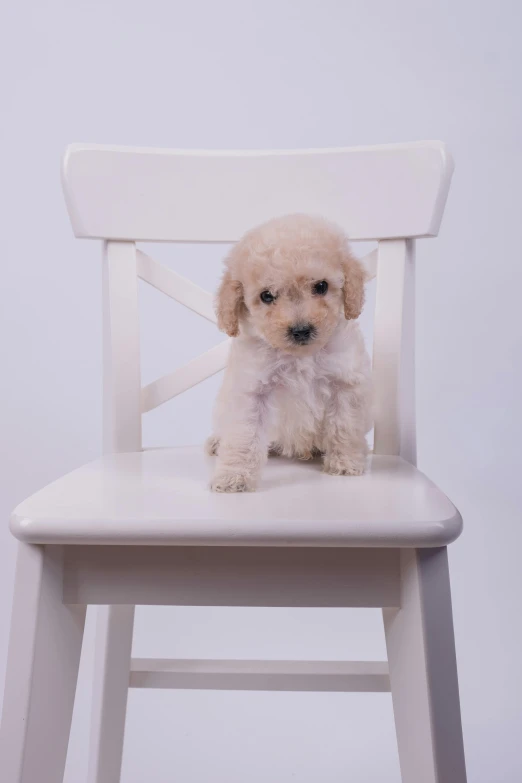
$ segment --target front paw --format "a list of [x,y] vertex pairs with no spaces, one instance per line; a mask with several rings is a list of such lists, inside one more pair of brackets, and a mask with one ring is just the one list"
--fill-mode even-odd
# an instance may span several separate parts
[[326,455],[324,461],[324,472],[333,475],[339,475],[360,476],[365,472],[366,464],[366,456],[363,454],[351,454],[347,455],[341,454],[335,454],[331,455]]
[[226,493],[234,493],[255,491],[255,482],[253,478],[247,474],[238,472],[218,472],[214,477],[211,484],[211,490],[215,492]]

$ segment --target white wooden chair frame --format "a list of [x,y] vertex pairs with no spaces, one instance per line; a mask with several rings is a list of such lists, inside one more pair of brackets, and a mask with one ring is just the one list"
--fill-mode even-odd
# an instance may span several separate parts
[[[446,546],[461,532],[459,512],[443,523],[356,533],[349,525],[336,537],[282,544],[275,529],[250,539],[247,525],[240,541],[193,531],[188,520],[173,531],[136,529],[98,519],[84,525],[33,513],[34,505],[21,505],[12,517],[12,532],[20,539],[0,746],[0,766],[2,783],[61,783],[63,776],[87,604],[99,606],[89,783],[118,783],[120,774],[128,688],[206,688],[211,689],[392,692],[403,783],[466,783]],[[341,224],[353,240],[378,239],[378,273],[373,362],[377,395],[374,453],[416,464],[414,384],[414,239],[437,235],[452,173],[452,160],[441,142],[363,148],[282,152],[187,152],[72,145],[64,158],[64,188],[75,236],[104,239],[104,437],[106,454],[141,451],[141,415],[225,367],[228,340],[176,371],[141,389],[136,282],[139,277],[209,320],[215,321],[211,295],[138,250],[135,241],[235,241],[248,228],[274,215],[298,211],[323,214]],[[144,605],[334,607],[382,607],[389,662],[196,661],[131,659],[134,605]],[[366,262],[375,267],[376,252]]]

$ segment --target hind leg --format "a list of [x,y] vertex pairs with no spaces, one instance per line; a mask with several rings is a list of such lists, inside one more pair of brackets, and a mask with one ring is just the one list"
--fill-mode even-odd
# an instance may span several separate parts
[[217,436],[213,435],[208,437],[205,443],[205,450],[208,455],[213,456],[217,456],[219,447],[220,440]]

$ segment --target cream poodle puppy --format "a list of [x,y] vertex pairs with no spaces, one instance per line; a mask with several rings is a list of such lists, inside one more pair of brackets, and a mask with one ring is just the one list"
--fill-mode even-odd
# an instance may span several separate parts
[[218,492],[240,492],[254,490],[269,452],[305,460],[322,455],[327,474],[357,476],[364,472],[368,450],[366,434],[371,427],[371,365],[357,320],[363,305],[366,276],[362,264],[353,256],[343,231],[325,219],[297,214],[274,219],[248,232],[232,249],[225,261],[225,271],[217,296],[218,326],[233,338],[228,365],[215,408],[214,433],[207,443],[207,451],[218,456],[211,488]]

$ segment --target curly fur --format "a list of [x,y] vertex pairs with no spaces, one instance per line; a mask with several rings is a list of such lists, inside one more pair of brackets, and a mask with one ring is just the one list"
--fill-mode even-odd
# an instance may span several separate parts
[[[364,472],[367,454],[366,434],[371,427],[371,377],[370,362],[357,321],[364,303],[365,272],[359,261],[352,255],[347,239],[338,227],[323,219],[304,215],[292,215],[272,220],[248,232],[232,249],[225,262],[226,268],[217,297],[218,326],[234,338],[223,384],[216,403],[214,420],[215,432],[207,443],[207,452],[217,455],[217,465],[211,488],[222,493],[255,490],[260,472],[269,452],[302,459],[323,455],[325,471],[337,475],[359,475]],[[289,329],[302,322],[314,327],[308,344],[298,345],[292,340]],[[328,282],[328,291],[323,297],[314,292],[314,285],[320,281]],[[276,297],[271,304],[264,303],[259,296],[264,290]]]

